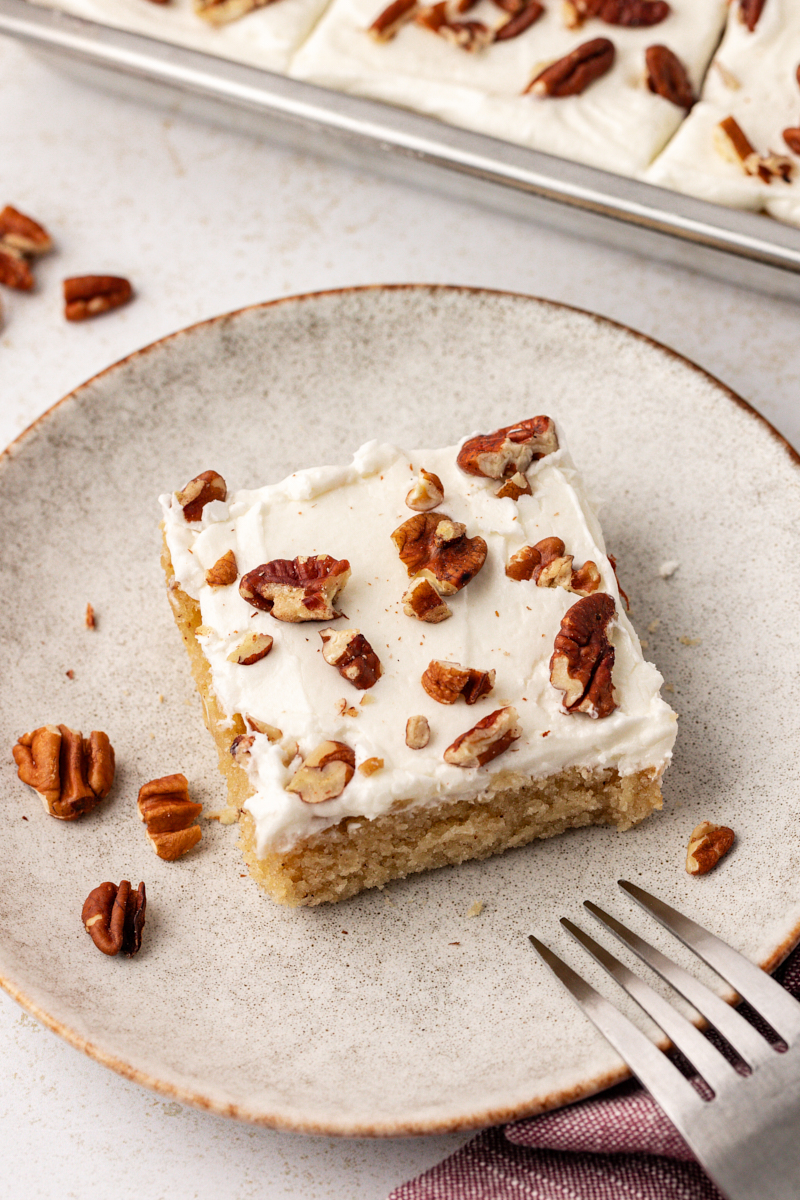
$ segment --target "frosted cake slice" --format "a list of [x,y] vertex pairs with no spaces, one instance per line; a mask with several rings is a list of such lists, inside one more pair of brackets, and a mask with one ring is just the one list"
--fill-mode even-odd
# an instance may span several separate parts
[[162,497],[168,594],[187,648],[228,784],[230,818],[240,820],[244,853],[252,876],[278,901],[292,905],[336,901],[411,873],[489,855],[579,826],[606,823],[625,831],[661,806],[660,780],[675,741],[676,716],[658,695],[662,677],[642,657],[596,517],[553,421],[542,415],[442,450],[413,452],[372,442],[358,450],[350,466],[303,469],[277,484],[228,496],[223,478],[208,470],[175,494]]

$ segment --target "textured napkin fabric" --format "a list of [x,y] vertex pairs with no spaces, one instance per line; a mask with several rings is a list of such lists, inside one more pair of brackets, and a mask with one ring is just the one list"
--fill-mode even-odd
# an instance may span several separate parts
[[[589,1100],[527,1120],[483,1131],[454,1155],[421,1176],[395,1189],[387,1200],[721,1200],[721,1196],[694,1160],[687,1146],[652,1099],[635,1081],[629,1081]],[[800,946],[775,974],[791,994],[800,1000]]]

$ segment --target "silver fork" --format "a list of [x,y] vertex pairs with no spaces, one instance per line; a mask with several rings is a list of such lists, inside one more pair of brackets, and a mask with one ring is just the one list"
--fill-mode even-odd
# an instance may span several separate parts
[[562,917],[561,925],[588,951],[658,1025],[706,1083],[701,1092],[650,1039],[537,938],[529,936],[535,949],[677,1128],[709,1176],[728,1200],[800,1200],[800,1004],[769,976],[713,934],[636,885],[620,879],[618,886],[725,979],[782,1040],[772,1045],[732,1007],[632,931],[590,901],[583,904],[589,912],[685,998],[731,1046],[743,1063],[737,1069],[686,1018],[577,925]]

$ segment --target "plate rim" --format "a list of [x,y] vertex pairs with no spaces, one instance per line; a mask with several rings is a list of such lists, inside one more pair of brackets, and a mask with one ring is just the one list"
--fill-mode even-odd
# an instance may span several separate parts
[[[177,1101],[214,1114],[281,1131],[317,1136],[353,1138],[378,1138],[438,1135],[472,1130],[523,1119],[585,1099],[631,1077],[631,1072],[624,1066],[526,1103],[502,1106],[465,1117],[339,1122],[257,1111],[247,1105],[221,1101],[192,1088],[167,1081],[106,1050],[45,1009],[0,970],[0,987],[17,1003],[68,1044],[124,1078]],[[763,425],[796,469],[800,467],[800,454],[763,414],[716,376],[671,347],[630,326],[587,309],[522,292],[473,286],[424,283],[373,284],[347,286],[295,294],[255,303],[201,320],[176,330],[137,349],[83,381],[40,414],[0,452],[0,475],[22,445],[66,402],[80,399],[80,393],[97,381],[182,336],[257,311],[352,294],[403,292],[432,295],[438,293],[502,297],[534,303],[544,308],[574,313],[638,339],[700,375],[743,411]],[[800,941],[800,921],[759,966],[766,972],[774,971]],[[738,999],[733,990],[724,998],[733,1005]]]

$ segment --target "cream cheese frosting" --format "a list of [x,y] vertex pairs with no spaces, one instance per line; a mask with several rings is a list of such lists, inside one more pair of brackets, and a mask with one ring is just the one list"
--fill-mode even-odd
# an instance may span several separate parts
[[[398,447],[370,442],[357,451],[350,466],[309,468],[258,490],[244,490],[207,505],[199,522],[188,524],[174,496],[161,496],[166,539],[178,584],[201,606],[202,625],[198,636],[211,667],[213,691],[225,713],[254,717],[297,739],[303,757],[326,739],[344,742],[355,750],[357,766],[370,758],[383,759],[383,768],[369,775],[357,771],[338,798],[311,806],[285,788],[300,760],[287,767],[282,745],[257,732],[246,765],[254,794],[245,804],[255,820],[257,851],[280,850],[347,817],[376,818],[398,803],[439,804],[445,799],[476,796],[552,775],[568,767],[615,768],[623,775],[650,769],[659,774],[670,759],[677,718],[658,694],[662,676],[643,658],[639,642],[624,610],[598,521],[564,445],[529,468],[532,496],[497,499],[497,481],[465,475],[456,465],[457,447],[409,454]],[[617,710],[603,719],[561,712],[561,694],[549,683],[549,661],[562,616],[580,597],[559,588],[545,588],[506,577],[505,566],[514,551],[553,535],[561,537],[578,567],[591,558],[599,568],[602,590],[612,595],[618,609],[609,633],[616,655],[613,678]],[[322,658],[321,622],[287,623],[249,606],[236,586],[211,588],[204,573],[232,549],[240,576],[267,561],[323,553],[350,562],[352,576],[336,603],[346,615],[333,628],[358,628],[379,656],[384,674],[369,691],[357,691]],[[405,615],[400,601],[409,581],[390,534],[413,514],[404,500],[421,467],[438,475],[445,487],[441,510],[488,542],[486,565],[461,592],[448,598],[453,617],[432,626]],[[515,706],[523,734],[511,748],[482,768],[448,766],[442,754],[457,736],[503,705]],[[439,704],[424,691],[419,678],[433,658],[497,673],[493,692],[472,706]],[[269,633],[275,641],[269,657],[245,667],[227,657],[250,631]],[[424,750],[410,749],[405,742],[406,721],[423,714],[430,724],[431,738]]]

